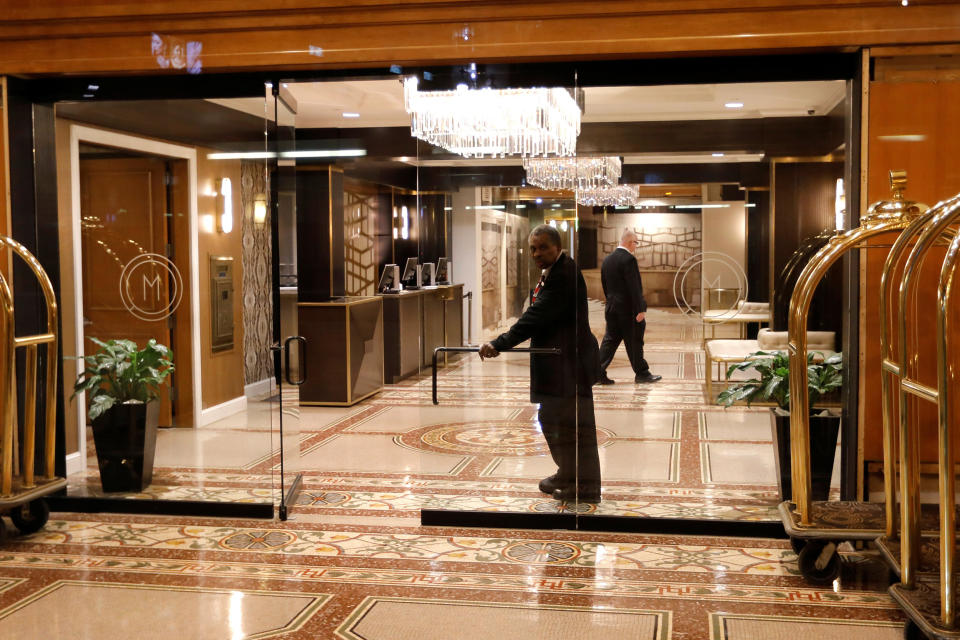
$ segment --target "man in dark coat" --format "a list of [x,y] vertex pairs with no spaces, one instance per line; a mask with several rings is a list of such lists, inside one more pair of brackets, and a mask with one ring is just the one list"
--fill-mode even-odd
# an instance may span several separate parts
[[605,373],[621,342],[625,343],[627,354],[635,375],[635,383],[657,382],[662,376],[651,373],[643,352],[647,305],[644,296],[637,261],[633,254],[638,242],[636,234],[627,227],[621,237],[620,245],[604,259],[601,268],[601,280],[606,302],[605,310],[606,330],[600,348],[600,372],[598,383],[603,384],[615,384]]
[[540,281],[534,290],[531,305],[508,331],[480,348],[480,359],[498,356],[501,350],[511,348],[530,338],[530,347],[560,348],[559,355],[530,355],[531,402],[539,403],[539,422],[552,457],[558,468],[557,473],[539,482],[540,490],[560,500],[600,501],[600,471],[592,391],[599,367],[597,340],[590,332],[585,281],[575,262],[562,251],[560,234],[550,225],[540,225],[531,232],[529,241],[532,258],[543,271]]

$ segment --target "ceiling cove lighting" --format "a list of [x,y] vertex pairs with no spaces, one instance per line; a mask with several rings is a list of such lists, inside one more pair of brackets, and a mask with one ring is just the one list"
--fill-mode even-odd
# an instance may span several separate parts
[[577,191],[577,203],[584,206],[632,206],[637,204],[639,200],[639,185],[621,184],[616,186],[591,189],[585,189]]
[[[366,156],[366,149],[340,149],[338,150],[311,150],[280,152],[279,158],[320,158],[343,157],[359,157]],[[207,154],[207,158],[212,160],[249,159],[269,159],[278,157],[275,152],[220,152]]]
[[729,109],[739,109],[744,107],[744,103],[740,102],[728,102],[724,104],[724,108],[725,107]]
[[529,184],[549,190],[568,190],[594,188],[617,185],[621,176],[622,164],[618,156],[604,156],[602,157],[561,157],[539,158],[528,157],[523,159],[523,165],[526,172],[526,180]]
[[356,112],[342,112],[342,117],[345,118],[359,118],[360,114]]
[[411,136],[465,157],[503,157],[507,155],[536,156],[574,156],[581,123],[581,110],[571,92],[564,88],[472,89],[460,84],[454,91],[419,91],[416,76],[404,79],[404,107],[411,117]]

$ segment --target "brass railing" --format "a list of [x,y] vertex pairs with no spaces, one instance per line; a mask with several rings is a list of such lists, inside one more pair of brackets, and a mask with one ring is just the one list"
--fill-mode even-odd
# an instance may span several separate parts
[[[852,249],[889,248],[890,245],[872,244],[868,241],[880,235],[904,229],[927,209],[926,205],[906,201],[903,197],[906,181],[905,171],[890,171],[893,200],[875,204],[862,219],[860,226],[833,237],[811,258],[799,276],[790,301],[788,329],[790,360],[791,450],[793,499],[801,526],[811,526],[811,489],[809,423],[809,398],[807,374],[807,318],[812,298],[817,286],[830,268],[841,257]],[[886,434],[883,442],[885,462],[889,457],[887,453],[893,445]],[[885,468],[885,476],[892,472]]]
[[[38,353],[39,345],[46,345],[46,367],[44,421],[44,479],[53,480],[55,472],[55,443],[58,355],[57,322],[57,305],[52,284],[38,261],[23,245],[8,237],[0,235],[0,247],[6,246],[30,267],[42,290],[47,310],[46,333],[20,337],[15,336],[13,297],[9,286],[0,273],[0,453],[0,497],[9,497],[14,491],[14,468],[20,462],[22,488],[29,489],[36,487],[34,463],[36,452],[36,412]],[[15,455],[15,434],[17,427],[16,382],[16,348],[25,348],[25,367],[23,378],[25,382],[24,433],[19,461]]]

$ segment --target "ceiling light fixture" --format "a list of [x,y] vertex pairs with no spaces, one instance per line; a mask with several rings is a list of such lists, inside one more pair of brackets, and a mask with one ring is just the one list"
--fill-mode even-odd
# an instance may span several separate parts
[[562,157],[540,158],[524,158],[523,162],[527,183],[549,190],[570,190],[613,186],[618,183],[622,170],[622,163],[618,156],[605,156],[603,157]]
[[417,77],[404,79],[404,95],[405,109],[411,116],[411,135],[452,152],[468,157],[519,155],[524,156],[574,156],[581,123],[581,109],[571,92],[565,88],[473,89],[460,84],[455,91],[419,91]]
[[360,114],[356,112],[342,112],[342,117],[345,118],[359,118]]
[[736,109],[743,108],[744,104],[745,103],[739,102],[728,102],[724,104],[724,106],[729,109]]
[[715,152],[711,154],[713,158],[714,157],[724,157],[725,154],[720,152]]

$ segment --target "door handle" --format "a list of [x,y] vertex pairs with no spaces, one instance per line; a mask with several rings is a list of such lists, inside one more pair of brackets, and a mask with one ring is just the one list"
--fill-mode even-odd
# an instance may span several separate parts
[[[300,386],[305,382],[306,376],[306,346],[307,342],[305,338],[301,336],[288,336],[284,342],[284,361],[285,377],[288,384],[296,386]],[[295,381],[290,378],[290,344],[295,341],[299,343],[299,365],[300,375],[299,379]]]

